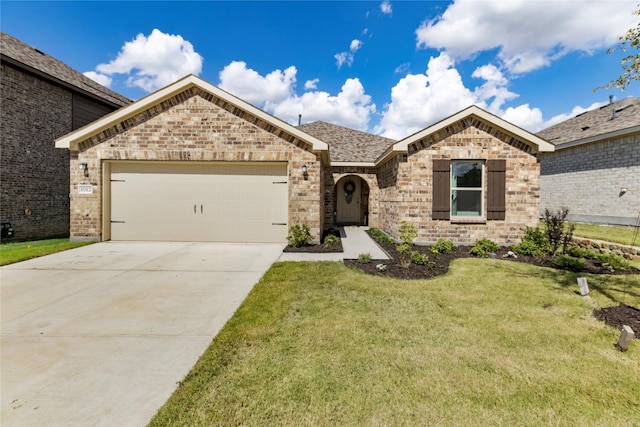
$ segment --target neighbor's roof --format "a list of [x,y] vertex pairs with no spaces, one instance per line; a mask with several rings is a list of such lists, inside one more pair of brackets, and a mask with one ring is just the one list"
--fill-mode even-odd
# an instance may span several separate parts
[[622,100],[588,111],[541,131],[537,134],[560,148],[565,148],[634,132],[640,132],[640,98],[629,97]]
[[80,73],[62,62],[27,44],[3,32],[0,32],[0,53],[2,57],[2,62],[19,67],[55,83],[92,97],[97,98],[115,107],[119,107],[130,104],[131,100],[103,86]]
[[314,122],[298,126],[298,129],[327,143],[330,149],[332,164],[341,163],[374,163],[377,158],[388,148],[396,142],[391,139],[367,133],[320,121]]

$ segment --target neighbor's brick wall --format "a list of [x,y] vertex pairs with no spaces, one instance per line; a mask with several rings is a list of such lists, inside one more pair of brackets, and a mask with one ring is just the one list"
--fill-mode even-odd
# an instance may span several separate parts
[[72,130],[72,93],[4,64],[0,64],[0,83],[1,91],[0,124],[1,134],[0,177],[0,221],[11,223],[15,231],[14,240],[28,240],[62,236],[68,236],[69,229],[69,151],[55,149],[54,140]]
[[[543,214],[545,207],[555,211],[564,206],[569,208],[571,218],[585,221],[634,225],[640,213],[640,134],[627,136],[560,150],[552,153],[545,153],[540,157],[541,171],[541,194],[540,213]],[[621,194],[621,188],[626,188],[628,192]]]
[[[404,220],[417,226],[419,235],[415,242],[431,243],[443,238],[464,244],[471,244],[478,239],[485,238],[504,244],[517,242],[522,236],[526,226],[536,226],[538,222],[539,180],[539,165],[535,156],[522,150],[530,150],[524,144],[476,120],[465,120],[410,146],[408,156],[386,164],[378,172],[382,188],[381,205],[386,205],[386,209],[381,212],[380,224],[382,229],[394,236],[398,237],[398,224]],[[483,223],[453,223],[448,220],[431,220],[432,200],[432,163],[433,159],[472,160],[506,159],[506,219],[502,221],[487,221]],[[394,186],[392,176],[397,168]]]
[[372,227],[379,227],[379,194],[380,194],[376,172],[375,168],[340,166],[336,167],[327,168],[327,173],[325,173],[324,190],[324,216],[325,228],[330,228],[335,225],[335,219],[333,214],[337,207],[337,186],[341,178],[349,176],[357,176],[364,180],[369,189],[368,208],[369,215],[368,218],[368,225]]
[[[289,194],[289,225],[307,223],[313,234],[319,236],[323,226],[323,216],[321,210],[322,178],[320,157],[300,147],[303,142],[281,132],[269,125],[204,92],[192,88],[81,143],[78,152],[71,158],[71,234],[74,239],[102,238],[102,185],[101,167],[104,160],[184,161],[203,162],[221,161],[288,162]],[[77,184],[90,183],[95,187],[92,195],[78,195]],[[78,170],[78,162],[87,162],[89,166],[89,178]],[[307,165],[308,171],[307,177],[302,176],[301,169],[303,165]]]

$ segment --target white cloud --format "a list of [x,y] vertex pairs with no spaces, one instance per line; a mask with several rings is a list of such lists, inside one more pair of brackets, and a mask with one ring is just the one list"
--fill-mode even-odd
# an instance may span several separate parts
[[344,65],[351,66],[353,63],[355,53],[361,48],[364,43],[358,39],[354,39],[350,44],[350,48],[348,52],[341,52],[334,55],[334,57],[336,60],[336,64],[340,69]]
[[155,28],[148,37],[139,33],[134,40],[125,43],[114,60],[106,64],[99,64],[95,70],[103,75],[110,76],[114,74],[128,74],[127,85],[139,87],[149,92],[165,86],[188,74],[193,74],[197,75],[202,71],[203,57],[195,51],[191,43],[185,40],[179,35],[166,34]]
[[86,75],[85,76],[102,85],[106,87],[110,87],[112,80],[109,76],[91,71],[89,71],[82,74]]
[[389,0],[384,0],[380,5],[380,9],[383,14],[387,14],[388,15],[392,14],[392,6]]
[[409,74],[401,79],[391,92],[391,102],[383,113],[383,117],[374,132],[390,138],[399,139],[414,133],[435,122],[468,106],[476,103],[476,97],[473,92],[465,87],[459,73],[453,66],[453,61],[447,54],[443,53],[437,57],[430,60],[425,74]]
[[541,110],[526,103],[516,106],[503,108],[506,102],[515,99],[520,95],[508,90],[509,81],[495,65],[489,64],[476,68],[472,74],[473,78],[479,79],[483,82],[472,89],[465,86],[452,58],[443,51],[439,56],[430,59],[425,74],[407,74],[391,89],[391,103],[385,106],[380,123],[374,129],[374,133],[395,139],[400,139],[419,131],[432,124],[469,106],[474,104],[530,132],[537,132],[588,110],[604,105],[604,103],[595,103],[586,108],[579,106],[574,107],[570,113],[557,115],[545,121]]
[[573,1],[539,1],[521,0],[499,1],[468,1],[456,0],[442,15],[433,20],[423,22],[416,31],[418,47],[443,49],[453,58],[468,59],[481,52],[496,49],[502,66],[511,73],[525,73],[546,66],[571,51],[593,52],[598,49],[615,44],[619,35],[627,28],[634,27],[637,23],[632,13],[638,1],[601,1],[595,2]]
[[304,86],[305,90],[317,89],[317,84],[319,83],[319,79],[317,78],[315,79],[306,81]]
[[298,115],[302,113],[304,122],[310,122],[320,120],[356,129],[367,130],[371,115],[376,112],[376,106],[371,101],[371,97],[365,93],[364,87],[358,79],[347,79],[338,94],[334,96],[326,92],[314,90],[320,79],[305,81],[305,93],[299,97],[295,92],[297,69],[292,66],[283,71],[276,70],[264,76],[249,68],[245,62],[233,61],[220,72],[220,87],[249,102],[292,124],[296,124],[298,120]]
[[351,128],[366,131],[368,127],[371,114],[375,113],[376,107],[371,101],[371,97],[367,95],[359,79],[354,78],[346,80],[339,93],[335,97],[324,91],[305,92],[302,96],[294,95],[280,102],[269,102],[264,107],[276,116],[290,123],[296,123],[300,113],[305,123],[320,120]]
[[297,69],[292,65],[283,71],[278,69],[273,71],[265,76],[261,76],[259,73],[252,69],[248,69],[246,63],[241,61],[233,61],[225,67],[219,74],[221,88],[231,93],[252,104],[259,105],[269,101],[279,101],[287,98],[292,94],[296,83]]
[[395,68],[394,73],[400,74],[404,74],[408,72],[411,64],[407,62],[408,63],[404,63]]

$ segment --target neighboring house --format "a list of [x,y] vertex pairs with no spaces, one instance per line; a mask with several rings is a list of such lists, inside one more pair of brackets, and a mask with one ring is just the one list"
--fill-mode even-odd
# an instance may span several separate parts
[[631,97],[586,112],[542,131],[537,135],[555,145],[555,152],[540,155],[541,171],[541,213],[547,208],[554,211],[565,207],[569,208],[569,219],[575,221],[624,225],[637,225],[640,218],[640,99]]
[[152,94],[56,141],[56,146],[71,152],[71,237],[76,240],[147,240],[284,242],[291,225],[308,224],[317,239],[324,230],[340,224],[369,224],[397,237],[399,225],[405,220],[419,228],[418,242],[432,242],[442,237],[466,244],[483,237],[502,243],[518,242],[526,226],[534,226],[538,223],[539,173],[538,153],[553,150],[553,145],[473,105],[399,142],[321,122],[294,127],[194,76],[188,76]]
[[[55,148],[53,141],[57,138],[131,102],[131,101],[102,86],[59,61],[3,32],[0,32],[0,72],[1,98],[0,127],[1,131],[0,182],[0,220],[3,225],[2,239],[28,240],[69,235],[69,153]],[[8,224],[12,224],[13,236],[8,235]]]

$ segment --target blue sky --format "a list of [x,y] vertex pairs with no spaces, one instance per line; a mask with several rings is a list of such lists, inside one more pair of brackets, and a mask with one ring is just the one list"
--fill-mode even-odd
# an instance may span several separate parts
[[591,90],[620,75],[620,53],[606,54],[608,48],[617,45],[617,37],[638,24],[639,17],[632,15],[638,0],[565,1],[551,0],[508,1],[474,0],[447,2],[421,1],[289,2],[201,1],[189,2],[113,1],[34,2],[1,0],[0,19],[2,30],[57,58],[127,97],[137,99],[191,72],[288,122],[321,120],[394,138],[402,138],[474,103],[532,132],[609,101],[608,97],[640,96],[640,83],[635,82],[626,90]]

